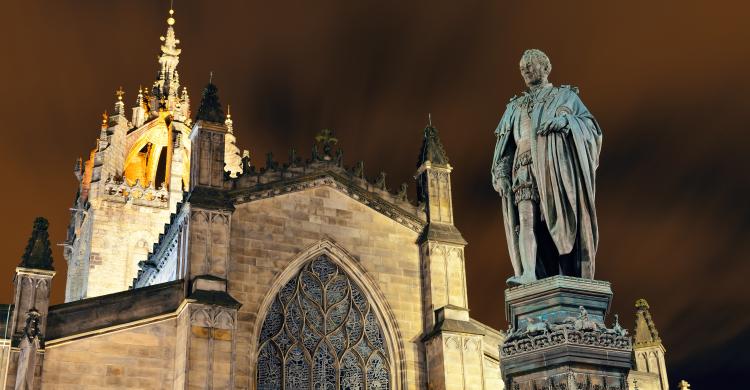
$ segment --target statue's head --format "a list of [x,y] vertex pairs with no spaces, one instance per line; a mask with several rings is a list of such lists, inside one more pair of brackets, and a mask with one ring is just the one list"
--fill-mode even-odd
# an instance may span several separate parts
[[537,49],[527,49],[524,53],[520,61],[520,71],[526,85],[530,88],[542,85],[548,83],[548,77],[551,71],[551,62],[545,53]]

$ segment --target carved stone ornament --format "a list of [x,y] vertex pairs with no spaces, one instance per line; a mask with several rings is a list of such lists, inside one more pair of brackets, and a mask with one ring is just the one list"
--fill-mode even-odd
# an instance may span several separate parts
[[501,357],[511,356],[565,344],[572,344],[601,347],[623,350],[632,350],[632,342],[625,329],[619,326],[619,322],[617,319],[613,328],[608,328],[602,323],[590,319],[586,310],[581,306],[579,310],[579,315],[575,317],[569,317],[555,323],[551,323],[545,320],[530,318],[526,328],[516,329],[508,328],[506,340],[501,347]]
[[19,354],[16,375],[15,390],[29,390],[33,389],[34,374],[36,363],[36,354],[40,344],[40,313],[35,309],[30,309],[26,315],[26,321],[19,347]]
[[198,307],[191,312],[191,324],[197,326],[209,328],[222,329],[230,330],[234,329],[234,319],[233,310],[229,310],[221,307]]

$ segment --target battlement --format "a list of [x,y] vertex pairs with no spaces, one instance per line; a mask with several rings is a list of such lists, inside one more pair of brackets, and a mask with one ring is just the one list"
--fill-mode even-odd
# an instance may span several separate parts
[[121,177],[108,177],[105,182],[104,191],[104,198],[108,200],[124,202],[130,202],[139,205],[154,207],[161,207],[165,208],[169,207],[169,192],[163,185],[156,189],[153,182],[149,183],[146,187],[142,186],[138,179],[134,185],[130,185]]

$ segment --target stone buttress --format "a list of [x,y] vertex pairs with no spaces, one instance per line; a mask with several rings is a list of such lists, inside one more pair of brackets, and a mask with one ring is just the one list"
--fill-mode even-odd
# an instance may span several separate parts
[[43,218],[37,218],[34,223],[33,230],[21,262],[17,268],[14,280],[14,298],[6,331],[9,331],[10,345],[4,347],[2,353],[4,362],[2,376],[6,389],[27,389],[38,388],[43,362],[51,283],[52,279],[55,274],[48,235],[48,221]]
[[184,274],[177,277],[187,280],[187,300],[177,318],[177,343],[175,371],[175,388],[234,388],[235,349],[237,310],[242,305],[227,293],[229,258],[229,244],[231,215],[234,208],[226,193],[231,183],[225,179],[225,138],[231,128],[231,122],[227,120],[219,104],[216,85],[209,83],[203,93],[202,100],[191,135],[192,153],[191,180],[191,190],[184,207],[189,207],[185,222],[189,228],[183,230],[187,235],[187,262],[184,268]]
[[475,389],[484,388],[484,362],[483,343],[484,329],[470,320],[466,287],[464,248],[466,242],[453,223],[453,215],[450,174],[452,169],[439,138],[437,129],[430,124],[425,128],[423,142],[418,162],[418,169],[416,174],[418,199],[425,207],[427,222],[418,240],[421,259],[425,335],[422,339],[425,346],[428,389]]

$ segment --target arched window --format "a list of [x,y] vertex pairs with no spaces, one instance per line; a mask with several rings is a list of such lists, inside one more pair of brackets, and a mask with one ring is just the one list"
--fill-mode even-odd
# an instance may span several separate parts
[[303,266],[300,272],[281,289],[272,302],[260,333],[257,379],[258,390],[296,389],[328,390],[333,389],[358,390],[391,389],[390,361],[382,328],[370,304],[360,288],[336,265],[325,255],[321,255]]

